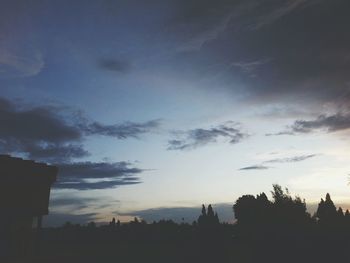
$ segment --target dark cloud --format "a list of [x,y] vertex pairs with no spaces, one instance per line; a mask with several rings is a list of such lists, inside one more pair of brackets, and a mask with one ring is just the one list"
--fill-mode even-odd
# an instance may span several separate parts
[[237,123],[231,122],[227,122],[227,123],[214,127],[207,129],[199,128],[186,131],[182,132],[176,132],[183,138],[179,139],[169,140],[168,143],[168,150],[181,150],[192,149],[209,144],[215,142],[220,138],[224,138],[229,140],[229,143],[234,144],[239,142],[249,135],[240,130]]
[[249,166],[238,169],[244,171],[247,170],[265,170],[270,168],[270,167],[262,165],[251,165],[253,166]]
[[43,223],[44,227],[58,227],[63,225],[64,223],[69,222],[73,224],[85,224],[89,222],[93,221],[98,217],[98,213],[94,213],[76,214],[68,213],[50,212],[48,216],[46,216],[44,221]]
[[160,122],[159,120],[154,120],[142,123],[127,122],[119,124],[105,125],[98,122],[89,120],[80,113],[76,112],[64,112],[68,109],[50,106],[46,106],[25,108],[19,106],[4,98],[0,98],[0,117],[1,121],[0,132],[0,151],[4,153],[23,153],[29,158],[53,163],[70,161],[74,158],[79,158],[88,156],[89,154],[84,148],[82,144],[86,137],[92,135],[96,135],[113,137],[118,139],[137,138],[142,134],[150,132],[158,127]]
[[28,153],[28,157],[31,159],[45,160],[51,163],[67,160],[71,160],[75,158],[80,158],[85,157],[91,154],[86,150],[84,148],[81,144],[73,144],[67,143],[63,144],[53,143],[41,143],[37,144],[28,142],[25,147],[18,147],[19,151],[23,151]]
[[[74,30],[65,30],[65,34],[75,39],[81,39],[81,48],[89,46],[89,52],[100,43],[114,43],[115,49],[124,49],[124,53],[129,52],[147,63],[144,67],[158,67],[157,71],[168,66],[181,77],[185,77],[187,72],[196,80],[202,80],[215,76],[220,76],[200,87],[226,86],[236,94],[241,91],[250,102],[276,103],[283,102],[317,106],[332,103],[338,104],[340,99],[349,106],[350,97],[348,89],[350,56],[350,37],[348,33],[349,16],[347,12],[350,6],[349,0],[220,0],[216,1],[208,0],[153,0],[143,4],[136,1],[118,1],[112,4],[110,0],[97,5],[84,3],[86,10],[95,10],[96,16],[90,17],[90,12],[73,13],[65,12],[66,23],[80,19]],[[11,4],[10,10],[2,11],[1,21],[4,28],[10,27],[2,35],[11,34],[14,26],[8,22],[16,14],[17,24],[24,25],[33,19],[20,20],[21,17],[40,17],[40,12],[32,12],[38,8],[43,12],[48,10],[40,5],[26,6],[21,9],[19,4]],[[99,54],[96,63],[99,68],[116,72],[128,71],[128,63],[115,54],[108,56]],[[133,22],[126,25],[120,23],[124,18],[121,10]],[[61,6],[49,4],[51,11],[61,10]],[[0,58],[0,62],[8,64],[7,52],[0,52],[5,54],[5,58]],[[89,41],[94,30],[98,37],[93,41]],[[77,8],[81,2],[77,1],[73,6]],[[109,49],[103,44],[98,48]],[[32,25],[28,29],[38,28]],[[158,58],[150,62],[150,58]],[[16,31],[22,27],[16,26]]]
[[58,166],[59,170],[59,181],[55,184],[55,188],[66,189],[86,190],[91,189],[102,189],[111,188],[122,185],[126,185],[137,184],[141,182],[138,176],[143,170],[133,167],[131,163],[123,162],[74,162],[74,158],[80,158],[88,156],[89,152],[85,150],[82,144],[87,136],[96,135],[114,137],[120,139],[135,138],[156,128],[159,124],[158,120],[141,123],[126,122],[121,124],[109,125],[104,125],[95,121],[91,121],[77,112],[73,112],[73,116],[66,116],[61,112],[65,109],[50,106],[44,107],[21,108],[8,100],[4,99],[0,99],[0,117],[2,124],[0,127],[0,152],[8,153],[24,154],[28,158],[40,161],[49,162]]
[[304,120],[297,120],[291,127],[291,131],[295,133],[308,133],[317,130],[324,130],[328,132],[333,132],[341,130],[345,130],[350,128],[350,114],[346,114],[336,113],[338,114],[328,116],[324,115],[319,116],[317,119],[308,121]]
[[97,64],[98,67],[104,70],[112,71],[116,72],[120,72],[122,73],[126,72],[130,69],[130,65],[127,62],[116,59],[104,58],[100,58],[102,59],[98,59]]
[[39,141],[41,140],[51,142],[62,142],[78,140],[82,137],[81,132],[78,128],[71,125],[55,112],[55,107],[36,107],[23,110],[18,106],[3,98],[0,98],[0,117],[2,121],[2,124],[0,128],[0,135],[2,139],[15,138],[21,138],[22,140],[35,141]]
[[4,98],[0,98],[0,118],[2,121],[0,128],[0,151],[7,153],[25,153],[30,158],[49,161],[57,161],[66,159],[83,157],[89,154],[84,150],[80,143],[83,137],[82,131],[77,127],[65,121],[63,117],[57,114],[57,108],[51,107],[35,107],[27,109],[23,109]]
[[[176,222],[183,222],[183,218],[185,222],[191,223],[198,218],[201,213],[201,206],[196,207],[166,207],[149,209],[127,212],[129,213],[119,213],[119,215],[132,216],[140,217],[148,222],[163,220],[172,220]],[[218,214],[219,218],[221,222],[233,222],[234,218],[232,208],[232,204],[224,203],[218,204],[213,204],[213,208]]]
[[[51,210],[49,214],[44,221],[45,226],[60,226],[69,221],[75,224],[85,224],[91,221],[98,219],[99,215],[98,213],[84,213],[85,206],[89,206],[90,208],[97,209],[96,204],[98,200],[86,198],[68,198],[66,199],[58,199],[57,204],[63,203],[65,207],[69,206],[70,202],[75,203],[77,206],[69,208],[66,213],[56,211],[54,207]],[[121,216],[139,217],[149,222],[158,221],[163,219],[168,220],[173,220],[180,223],[184,221],[190,223],[198,219],[201,212],[201,206],[191,207],[167,207],[148,209],[132,211],[123,213],[115,212],[116,217]],[[234,215],[232,209],[232,204],[228,203],[213,204],[213,209],[217,212],[221,222],[228,222],[232,223],[234,220]],[[116,201],[109,200],[111,205],[116,205]],[[78,208],[81,204],[82,208]],[[77,210],[74,208],[77,207]]]
[[276,133],[272,133],[266,134],[266,136],[281,135],[293,135],[307,133],[316,132],[314,131],[335,132],[344,130],[348,130],[350,127],[350,113],[337,113],[332,115],[319,115],[316,119],[310,120],[296,120],[291,126],[287,126],[286,130]]
[[281,0],[204,1],[200,4],[196,1],[178,1],[170,26],[179,41],[179,49],[189,53],[180,59],[186,60],[188,67],[182,65],[184,72],[190,70],[201,79],[205,76],[219,76],[219,78],[208,78],[208,86],[219,83],[237,93],[243,94],[245,99],[252,103],[281,103],[287,106],[296,106],[310,107],[316,112],[326,103],[336,108],[341,107],[350,107],[349,79],[350,55],[350,37],[347,26],[350,22],[350,18],[346,12],[350,7],[350,2],[346,0],[327,1],[323,0]]

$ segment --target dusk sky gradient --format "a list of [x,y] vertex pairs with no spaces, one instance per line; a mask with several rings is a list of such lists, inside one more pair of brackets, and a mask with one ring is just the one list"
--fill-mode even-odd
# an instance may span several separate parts
[[200,205],[213,203],[223,221],[233,221],[232,205],[241,194],[269,193],[274,183],[287,187],[293,195],[299,195],[312,205],[329,192],[336,204],[350,209],[349,171],[350,95],[350,15],[350,2],[346,0],[156,0],[47,1],[2,0],[0,6],[0,153],[51,163],[59,167],[58,181],[51,192],[50,215],[46,224],[61,224],[67,220],[83,223],[92,220],[103,223],[114,217],[124,221],[136,216],[151,221],[163,217],[192,221],[200,212]]

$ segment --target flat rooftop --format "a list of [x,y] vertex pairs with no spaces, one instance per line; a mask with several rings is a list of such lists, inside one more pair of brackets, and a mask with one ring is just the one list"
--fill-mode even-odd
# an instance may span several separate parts
[[21,159],[23,158],[12,157],[8,155],[0,155],[0,178],[10,180],[24,179],[35,180],[39,180],[50,181],[53,183],[56,179],[58,169],[56,166],[48,165],[44,163],[34,162],[36,161]]
[[48,214],[49,199],[51,186],[56,180],[58,169],[56,166],[48,165],[44,163],[40,163],[30,160],[25,160],[21,158],[12,157],[8,155],[0,155],[0,210],[6,214],[36,216]]

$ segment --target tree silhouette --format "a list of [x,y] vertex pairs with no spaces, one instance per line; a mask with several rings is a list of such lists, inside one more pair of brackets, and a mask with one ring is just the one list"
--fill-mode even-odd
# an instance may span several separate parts
[[316,215],[318,219],[320,224],[326,225],[330,225],[335,222],[335,221],[337,217],[337,211],[335,206],[329,194],[329,193],[326,194],[326,198],[325,200],[321,199],[320,203],[319,203]]
[[208,218],[213,218],[214,216],[214,212],[212,208],[211,204],[208,205],[208,209],[207,212],[208,210],[207,214]]
[[205,218],[206,214],[206,209],[203,203],[202,205],[202,216],[204,216]]
[[251,223],[255,221],[257,217],[256,218],[259,209],[258,204],[256,198],[252,195],[244,195],[237,200],[233,207],[235,217],[238,221],[238,223],[243,224]]
[[301,230],[310,220],[310,216],[306,211],[306,206],[305,201],[298,197],[293,198],[289,193],[288,189],[284,190],[278,185],[273,185],[273,190],[271,193],[274,201],[269,201],[265,193],[261,193],[255,197],[252,195],[244,195],[237,200],[233,207],[234,213],[237,220],[240,231],[245,235],[250,236],[261,236],[266,235],[270,232],[276,233],[290,233]]
[[305,200],[301,200],[301,198],[297,197],[293,198],[286,187],[285,192],[281,186],[274,184],[272,194],[274,201],[272,207],[273,216],[272,217],[273,221],[279,224],[291,224],[289,223],[298,224],[303,224],[309,218],[309,214],[306,211],[306,205]]
[[112,220],[109,224],[110,226],[114,228],[116,224],[116,223],[114,216]]
[[342,209],[340,206],[337,211],[337,215],[340,220],[342,220],[344,218],[344,214]]
[[202,227],[213,226],[219,224],[219,219],[217,213],[215,213],[213,209],[211,203],[210,205],[209,203],[207,211],[204,205],[202,205],[202,214],[199,216],[198,221],[198,225]]

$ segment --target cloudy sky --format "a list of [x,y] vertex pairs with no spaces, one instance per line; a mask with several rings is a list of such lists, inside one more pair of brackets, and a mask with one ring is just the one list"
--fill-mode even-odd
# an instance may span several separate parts
[[151,220],[163,217],[192,219],[202,203],[213,203],[226,221],[232,220],[230,207],[241,194],[269,193],[273,183],[279,183],[311,203],[319,201],[328,191],[336,203],[350,207],[349,173],[350,91],[350,34],[348,29],[350,1],[344,0],[116,0],[86,1],[2,0],[0,7],[0,152],[58,165],[60,177],[52,189],[49,222],[59,224],[67,220],[78,222],[93,220],[102,222],[114,217],[124,220],[137,216]]

